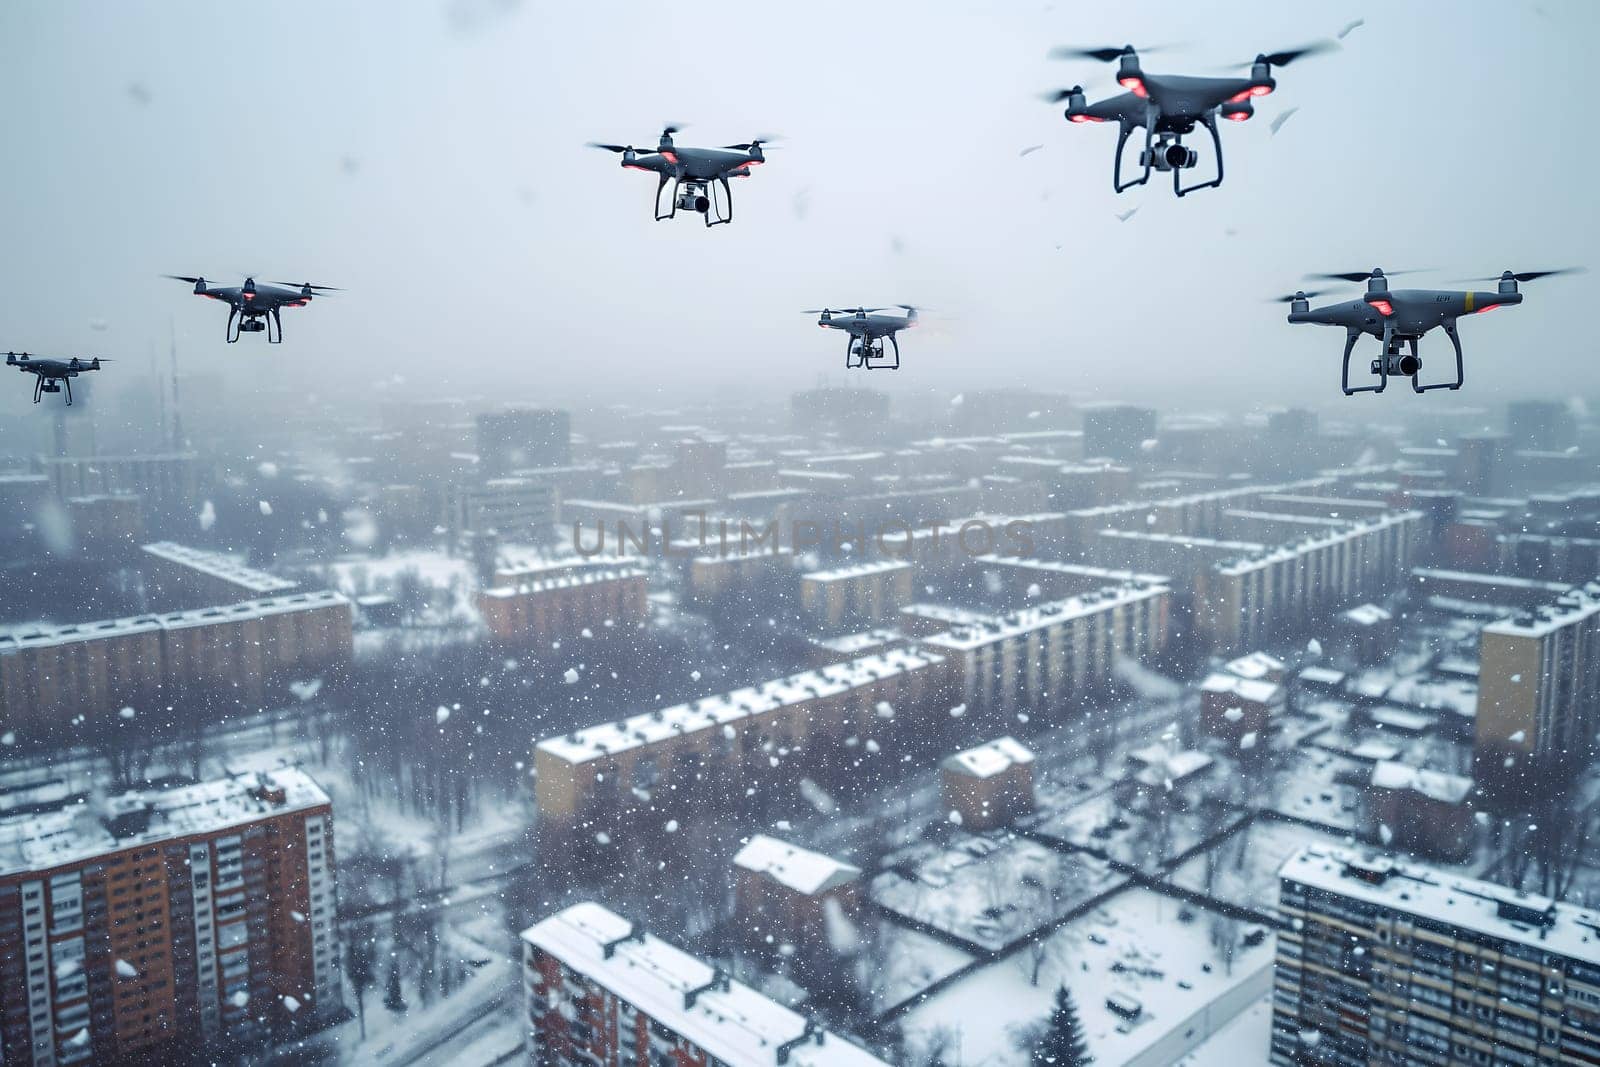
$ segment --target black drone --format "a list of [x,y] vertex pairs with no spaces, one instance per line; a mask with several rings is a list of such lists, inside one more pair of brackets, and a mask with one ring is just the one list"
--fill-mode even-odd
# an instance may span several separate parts
[[[890,308],[807,309],[806,314],[819,314],[818,326],[841,330],[848,334],[846,368],[885,369],[899,369],[900,359],[896,335],[899,331],[915,327],[919,308],[911,305],[892,305],[904,310],[906,315],[880,314]],[[884,345],[886,339],[892,348],[892,356],[886,356]]]
[[[1367,293],[1357,299],[1312,309],[1309,301],[1322,293],[1301,291],[1277,299],[1292,306],[1287,322],[1342,326],[1348,331],[1343,356],[1342,386],[1345,396],[1360,392],[1383,392],[1391,376],[1410,376],[1415,393],[1444,388],[1458,390],[1465,380],[1457,320],[1461,315],[1487,312],[1499,306],[1520,304],[1523,298],[1517,284],[1548,276],[1579,272],[1582,268],[1513,273],[1509,270],[1497,277],[1468,279],[1472,281],[1498,281],[1497,291],[1390,290],[1383,270],[1307,275],[1308,279],[1367,282]],[[1418,379],[1423,364],[1418,354],[1418,340],[1432,328],[1441,326],[1454,345],[1456,370],[1454,380],[1422,386]],[[1380,380],[1374,385],[1352,387],[1349,382],[1350,359],[1355,343],[1365,333],[1381,340],[1382,354],[1371,361],[1370,370]],[[1410,351],[1402,354],[1403,343]]]
[[[1134,47],[1058,48],[1051,53],[1052,58],[1086,58],[1104,62],[1119,61],[1118,82],[1128,92],[1088,105],[1082,85],[1045,95],[1051,103],[1069,102],[1064,116],[1072,123],[1118,122],[1119,133],[1113,167],[1113,182],[1116,193],[1148,182],[1153,171],[1172,171],[1176,196],[1220,185],[1223,179],[1223,157],[1217,117],[1244,122],[1254,114],[1253,99],[1271,94],[1277,86],[1271,70],[1303,57],[1334,49],[1333,43],[1318,43],[1291,50],[1257,55],[1250,66],[1250,77],[1205,77],[1143,73]],[[1184,187],[1180,173],[1197,165],[1199,153],[1183,144],[1183,137],[1193,131],[1197,122],[1209,131],[1216,155],[1216,177]],[[1134,130],[1144,128],[1144,147],[1140,155],[1141,177],[1124,182],[1122,161],[1125,144]]]
[[[707,227],[732,222],[732,195],[728,179],[734,177],[750,177],[752,167],[765,163],[763,142],[775,139],[764,137],[715,149],[677,147],[671,138],[680,128],[669,124],[663,130],[656,148],[636,149],[632,146],[589,142],[590,146],[622,155],[621,167],[658,174],[654,211],[656,222],[674,218],[679,210],[696,212],[703,216]],[[662,213],[662,193],[670,181],[672,185],[669,209]]]
[[33,403],[40,403],[44,394],[65,392],[65,402],[69,407],[73,402],[70,380],[83,372],[101,370],[102,360],[98,357],[86,360],[75,357],[66,360],[34,356],[26,352],[21,353],[7,352],[6,365],[16,367],[21,371],[34,374],[36,378],[33,394]]
[[285,307],[303,307],[317,295],[338,290],[334,287],[300,283],[283,282],[258,285],[253,278],[247,277],[241,286],[218,287],[209,285],[203,277],[166,275],[171,279],[193,284],[193,293],[228,303],[229,314],[225,332],[228,343],[236,343],[244,332],[256,333],[265,332],[269,343],[282,343],[281,309]]

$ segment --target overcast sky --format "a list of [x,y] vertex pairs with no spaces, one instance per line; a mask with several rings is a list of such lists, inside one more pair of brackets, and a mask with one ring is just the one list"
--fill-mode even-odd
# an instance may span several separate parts
[[[506,381],[506,396],[532,400],[751,384],[778,389],[843,377],[843,342],[797,312],[827,303],[920,301],[940,317],[905,339],[898,389],[1020,385],[1089,397],[1243,397],[1268,404],[1337,394],[1338,330],[1288,326],[1264,297],[1293,289],[1304,271],[1438,266],[1418,282],[1588,262],[1595,242],[1596,142],[1584,125],[1600,3],[1505,3],[1065,2],[560,3],[459,0],[424,4],[14,2],[0,5],[0,347],[124,356],[138,375],[174,321],[186,363],[215,366],[240,386],[298,375],[332,386],[399,374],[414,391],[468,391],[479,374]],[[1069,125],[1035,94],[1076,82],[1109,96],[1114,68],[1046,59],[1053,44],[1185,43],[1144,63],[1147,72],[1198,72],[1334,34],[1359,16],[1341,51],[1286,68],[1252,123],[1225,126],[1226,184],[1178,201],[1164,183],[1116,196],[1109,186],[1114,128]],[[1533,391],[1600,391],[1590,319],[1600,273],[1528,286],[1527,304],[1467,323],[1468,388],[1477,402]],[[708,231],[695,220],[650,221],[653,176],[624,170],[585,140],[650,143],[666,120],[688,123],[679,143],[715,145],[781,133],[782,150],[736,190],[736,222]],[[287,344],[222,343],[225,310],[158,276],[168,272],[236,282],[241,272],[348,287],[349,292],[284,315]],[[1369,403],[1435,403],[1404,391]],[[1268,123],[1289,106],[1300,110],[1272,137]],[[0,401],[12,413],[29,398],[13,388]]]

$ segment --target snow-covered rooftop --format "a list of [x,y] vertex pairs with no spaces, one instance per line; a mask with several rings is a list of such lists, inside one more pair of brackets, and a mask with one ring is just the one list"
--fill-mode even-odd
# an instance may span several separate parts
[[1330,688],[1336,688],[1342,686],[1346,679],[1345,673],[1333,668],[1317,666],[1309,666],[1301,669],[1298,674],[1299,680],[1308,684]]
[[1124,583],[1145,584],[1164,584],[1171,581],[1167,576],[1142,573],[1124,569],[1101,567],[1059,560],[1052,560],[993,554],[978,557],[975,562],[979,564],[1011,567],[1036,570],[1068,576],[1097,579],[1104,585]]
[[1208,675],[1201,685],[1202,691],[1207,693],[1230,694],[1241,700],[1266,705],[1280,703],[1283,699],[1283,690],[1280,685],[1268,681],[1241,677],[1232,673],[1219,671]]
[[572,588],[623,581],[646,576],[646,571],[635,567],[621,567],[623,568],[586,570],[534,579],[517,579],[514,584],[499,586],[481,591],[481,595],[488,598],[502,599]]
[[1256,651],[1228,662],[1224,670],[1243,679],[1269,679],[1273,675],[1281,675],[1285,669],[1283,661],[1263,651]]
[[768,835],[756,834],[749,840],[734,858],[735,865],[743,869],[763,874],[778,883],[798,892],[810,895],[821,893],[853,881],[861,875],[861,869],[822,854],[795,846]]
[[247,566],[226,555],[168,541],[163,541],[142,546],[142,551],[150,556],[188,568],[210,577],[226,581],[239,587],[246,595],[267,596],[296,588],[296,583]]
[[766,713],[790,705],[871,685],[880,680],[943,662],[942,657],[903,647],[721,694],[539,741],[537,748],[571,763],[580,763],[673,737],[691,734]]
[[1600,912],[1555,902],[1546,897],[1524,894],[1494,883],[1459,877],[1421,864],[1403,864],[1385,856],[1370,857],[1347,849],[1311,846],[1291,857],[1278,872],[1281,878],[1425,919],[1432,923],[1446,923],[1480,935],[1521,944],[1534,949],[1600,965]]
[[[66,804],[45,812],[0,818],[0,874],[46,870],[110,852],[181,837],[211,832],[330,803],[327,794],[304,772],[294,767],[211,780],[193,785],[130,792],[106,799],[102,804]],[[284,800],[272,799],[280,789]]]
[[971,623],[954,625],[950,631],[925,638],[926,645],[958,651],[968,651],[990,643],[1063,623],[1073,619],[1092,616],[1144,600],[1169,594],[1169,589],[1162,585],[1125,585],[1024,608],[993,619],[983,619]]
[[981,745],[970,748],[946,758],[942,764],[943,768],[977,778],[989,778],[1008,770],[1014,766],[1030,764],[1035,760],[1034,754],[1025,746],[1008,735]]
[[[522,938],[696,1045],[727,1067],[775,1067],[779,1049],[807,1034],[807,1019],[740,983],[724,979],[713,967],[648,933],[636,933],[632,924],[596,902],[584,902],[570,906],[522,932]],[[798,1067],[885,1067],[884,1061],[837,1036],[823,1031],[820,1045],[813,1036],[789,1047],[786,1063]]]
[[1370,782],[1373,788],[1410,791],[1434,800],[1452,804],[1462,803],[1472,790],[1474,783],[1470,778],[1426,769],[1390,760],[1382,760],[1374,766]]
[[879,560],[852,564],[831,569],[809,572],[802,575],[802,581],[826,583],[900,571],[907,571],[911,569],[911,563],[898,560]]
[[1380,625],[1391,621],[1393,617],[1389,611],[1377,605],[1366,603],[1349,609],[1342,613],[1342,617],[1356,625],[1368,627]]
[[1556,599],[1555,603],[1488,624],[1482,629],[1484,634],[1537,637],[1546,635],[1564,627],[1600,614],[1600,581],[1593,581],[1584,586],[1576,587]]
[[0,655],[31,649],[64,645],[78,642],[130,636],[135,634],[249,620],[316,608],[349,603],[348,598],[334,591],[322,590],[261,599],[189,611],[139,616],[46,628],[23,627],[0,633]]

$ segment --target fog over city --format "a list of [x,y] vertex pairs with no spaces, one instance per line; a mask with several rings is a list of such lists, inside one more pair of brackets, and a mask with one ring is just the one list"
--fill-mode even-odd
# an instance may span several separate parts
[[0,9],[0,1065],[600,1067],[1593,1067],[1600,1062],[1600,381],[1593,337],[1596,148],[1585,124],[1600,6],[1590,1],[1325,3],[588,3],[499,0],[265,5],[18,0]]

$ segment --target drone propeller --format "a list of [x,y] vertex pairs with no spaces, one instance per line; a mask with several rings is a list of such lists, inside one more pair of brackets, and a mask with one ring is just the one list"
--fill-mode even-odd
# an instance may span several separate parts
[[801,312],[805,314],[814,314],[869,313],[887,310],[889,309],[884,307],[843,307],[839,308],[808,309]]
[[1071,88],[1045,92],[1040,94],[1040,98],[1049,104],[1057,104],[1069,101],[1075,95],[1081,94],[1085,91],[1081,85],[1076,85]]
[[1322,273],[1309,273],[1304,276],[1307,280],[1313,280],[1357,282],[1365,281],[1380,273],[1385,277],[1419,273],[1424,272],[1433,268],[1418,268],[1402,270],[1386,270],[1378,269],[1350,272]]
[[633,152],[641,154],[654,154],[657,150],[653,148],[638,149],[631,145],[622,145],[592,142],[586,142],[588,147],[596,148],[620,154],[627,152]]
[[1296,300],[1316,298],[1326,294],[1327,290],[1312,290],[1310,291],[1299,291],[1295,293],[1269,298],[1268,303],[1289,303]]
[[917,312],[931,310],[925,306],[913,305],[903,303],[895,305],[895,306],[911,312]]
[[195,276],[179,276],[167,274],[161,276],[173,280],[177,280],[191,284],[197,284],[205,279]]
[[765,151],[775,147],[767,142],[779,141],[779,136],[759,136],[748,142],[720,146],[725,149],[749,152],[753,148],[759,146]]
[[1320,40],[1293,49],[1271,53],[1258,54],[1254,59],[1248,62],[1230,65],[1220,69],[1227,70],[1246,69],[1263,62],[1274,67],[1284,67],[1301,58],[1340,50],[1341,45],[1329,40]]
[[1049,54],[1050,59],[1073,59],[1084,58],[1106,63],[1115,61],[1125,54],[1134,53],[1151,53],[1167,51],[1176,46],[1170,45],[1160,45],[1136,48],[1130,44],[1119,47],[1078,48],[1067,46],[1063,46],[1052,49]]
[[302,283],[284,282],[280,281],[278,282],[270,282],[269,284],[301,289],[307,289],[317,291],[345,291],[341,288],[322,285],[317,285],[307,282]]
[[[1510,276],[1520,283],[1527,282],[1550,276],[1585,273],[1588,269],[1581,266],[1555,269],[1514,273]],[[1480,282],[1499,281],[1503,279],[1504,275],[1495,275],[1486,277],[1462,279],[1456,280],[1460,282]]]

